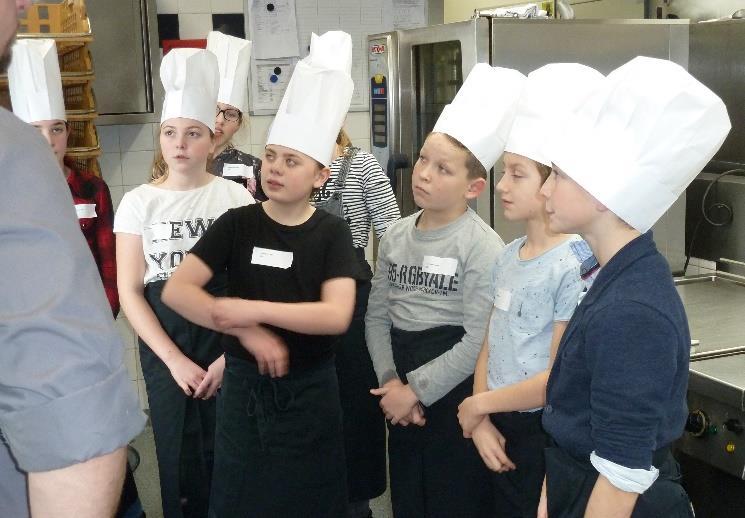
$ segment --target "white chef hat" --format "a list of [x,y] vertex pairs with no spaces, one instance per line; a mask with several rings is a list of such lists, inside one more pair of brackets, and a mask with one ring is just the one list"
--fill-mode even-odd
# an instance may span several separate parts
[[9,77],[9,86],[13,111],[24,122],[30,123],[45,120],[67,120],[65,108],[60,69],[55,41],[51,39],[21,39],[16,42],[12,50],[12,60],[8,71]]
[[576,111],[581,105],[599,85],[604,76],[593,68],[575,63],[556,63],[543,66],[528,74],[524,90],[517,107],[517,113],[505,147],[505,151],[521,155],[547,166],[551,166],[551,160],[546,148],[547,142],[554,132],[556,121],[561,119],[563,115]]
[[719,149],[731,127],[726,108],[721,99],[678,65],[666,60],[637,57],[610,73],[585,105],[576,112],[551,142],[550,153],[552,162],[620,218],[640,232],[648,231],[679,196]]
[[352,44],[350,35],[341,31],[330,31],[320,36],[312,33],[310,54],[296,65],[289,83],[268,135],[267,144],[276,144],[302,152],[326,166],[332,161],[336,139],[349,109],[354,86],[351,76]]
[[174,118],[186,118],[196,120],[205,124],[214,132],[217,97],[219,86],[219,75],[217,59],[213,53],[203,49],[183,48],[177,48],[172,50],[163,58],[160,70],[160,77],[165,90],[165,95],[161,118],[161,124],[167,120]]
[[488,172],[502,153],[514,119],[518,102],[525,84],[525,76],[516,70],[491,66],[483,62],[474,66],[451,103],[445,106],[432,131],[447,134],[462,143],[481,163]]
[[213,31],[208,34],[207,41],[207,49],[216,55],[218,61],[220,84],[217,100],[222,103],[229,104],[244,113],[248,112],[248,78],[251,50],[252,45],[250,41],[221,33],[222,32]]

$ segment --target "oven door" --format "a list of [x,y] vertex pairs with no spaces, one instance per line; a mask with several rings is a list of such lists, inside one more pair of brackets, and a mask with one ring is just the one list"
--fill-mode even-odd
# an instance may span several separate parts
[[[489,61],[489,23],[484,17],[468,21],[434,26],[418,29],[400,31],[398,47],[398,97],[400,104],[398,120],[393,122],[398,126],[398,153],[406,158],[408,165],[397,172],[396,193],[403,217],[418,210],[413,199],[411,183],[412,166],[416,161],[420,149],[426,137],[432,129],[443,109],[453,98],[470,71],[476,63]],[[486,189],[482,196],[471,205],[486,222],[490,223],[491,189]]]

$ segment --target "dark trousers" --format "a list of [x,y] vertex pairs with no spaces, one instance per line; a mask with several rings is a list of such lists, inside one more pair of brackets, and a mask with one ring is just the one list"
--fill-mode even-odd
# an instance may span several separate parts
[[[579,460],[557,445],[553,445],[545,449],[548,514],[551,518],[582,518],[598,476],[597,472],[588,459]],[[639,496],[631,518],[693,518],[693,514],[688,496],[682,487],[680,469],[668,446],[657,450],[654,455],[653,464],[659,471],[659,476],[650,488]]]
[[542,410],[534,412],[514,412],[494,414],[490,415],[491,422],[506,437],[506,454],[516,466],[515,470],[502,473],[491,473],[495,502],[495,516],[506,518],[535,518],[542,488],[545,473],[544,450],[548,443],[548,437],[541,425]]
[[[457,417],[457,407],[464,399],[472,394],[473,378],[469,377],[438,401],[425,408],[426,426],[389,426],[389,463],[393,511],[395,518],[474,518],[491,516],[493,507],[488,470],[484,465],[472,441],[464,438]],[[444,326],[420,332],[408,332],[392,328],[391,334],[394,358],[399,376],[405,382],[406,374],[448,350],[462,338],[464,331],[462,327]]]
[[[164,518],[205,518],[208,509],[214,451],[214,435],[216,415],[215,397],[208,400],[195,399],[185,395],[173,378],[165,365],[143,341],[139,341],[139,350],[148,397],[158,464]],[[165,306],[159,298],[164,283],[150,283],[145,290],[145,296],[165,331],[187,357],[206,370],[212,362],[222,354],[219,334],[190,323]]]
[[382,494],[386,487],[386,464],[385,451],[386,439],[385,420],[380,408],[378,398],[370,393],[370,389],[378,387],[377,380],[365,340],[365,316],[370,289],[370,281],[357,281],[356,304],[352,322],[346,334],[341,337],[336,348],[336,367],[343,418],[344,442],[347,472],[348,494],[350,502],[372,499]]
[[336,374],[332,358],[301,372],[291,372],[284,377],[275,379],[259,374],[256,364],[227,354],[221,397],[218,402],[218,420],[216,433],[215,466],[209,513],[210,518],[343,518],[346,512],[347,498],[341,415]]

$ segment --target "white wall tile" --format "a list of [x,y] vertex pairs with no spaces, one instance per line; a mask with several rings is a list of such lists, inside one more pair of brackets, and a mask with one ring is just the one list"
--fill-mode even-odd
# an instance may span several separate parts
[[121,164],[121,155],[118,151],[113,153],[105,152],[99,157],[99,164],[101,168],[102,177],[109,187],[118,186],[122,186],[123,182]]
[[[369,153],[370,151],[370,140],[368,139],[352,139],[352,144],[355,146],[360,148],[361,150]],[[385,164],[381,166],[385,167]]]
[[208,33],[212,30],[212,21],[211,14],[187,14],[179,13],[179,31],[181,39],[202,39],[206,38]]
[[344,126],[347,133],[351,139],[370,139],[370,121],[369,112],[349,112],[347,115]]
[[155,150],[159,149],[160,129],[160,123],[153,123],[152,125],[153,141],[153,148],[151,148]]
[[110,193],[112,198],[112,204],[115,212],[124,194],[124,188],[121,186],[109,186]]
[[179,0],[156,0],[156,8],[158,14],[177,14],[179,11]]
[[96,128],[98,135],[101,149],[104,153],[115,152],[121,152],[119,137],[120,126],[116,125],[111,125],[109,126],[97,126]]
[[121,149],[123,153],[134,151],[153,150],[153,143],[152,124],[142,124],[124,125],[120,126],[120,141]]
[[250,154],[260,159],[263,159],[264,150],[264,146],[260,145],[251,145],[250,148]]
[[[211,5],[209,0],[178,0],[178,13],[210,13]],[[181,36],[183,39],[183,34]]]
[[252,116],[249,121],[251,138],[250,140],[252,145],[259,145],[263,148],[266,143],[268,129],[274,118],[273,116]]
[[153,158],[153,150],[148,151],[138,151],[122,153],[122,162],[123,184],[126,186],[136,186],[145,183],[149,181]]
[[244,0],[211,0],[211,13],[244,13]]

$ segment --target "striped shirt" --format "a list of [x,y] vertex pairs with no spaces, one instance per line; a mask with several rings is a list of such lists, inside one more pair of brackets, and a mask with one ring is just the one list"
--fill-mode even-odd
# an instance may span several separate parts
[[[367,246],[371,224],[374,228],[377,237],[380,238],[390,225],[400,218],[400,212],[388,178],[373,155],[359,150],[353,160],[346,178],[345,187],[343,191],[343,206],[344,218],[350,226],[353,238],[354,248],[363,248]],[[335,183],[344,157],[340,156],[329,165],[331,173],[329,178],[314,196],[313,201],[316,202],[328,199],[337,189]]]

